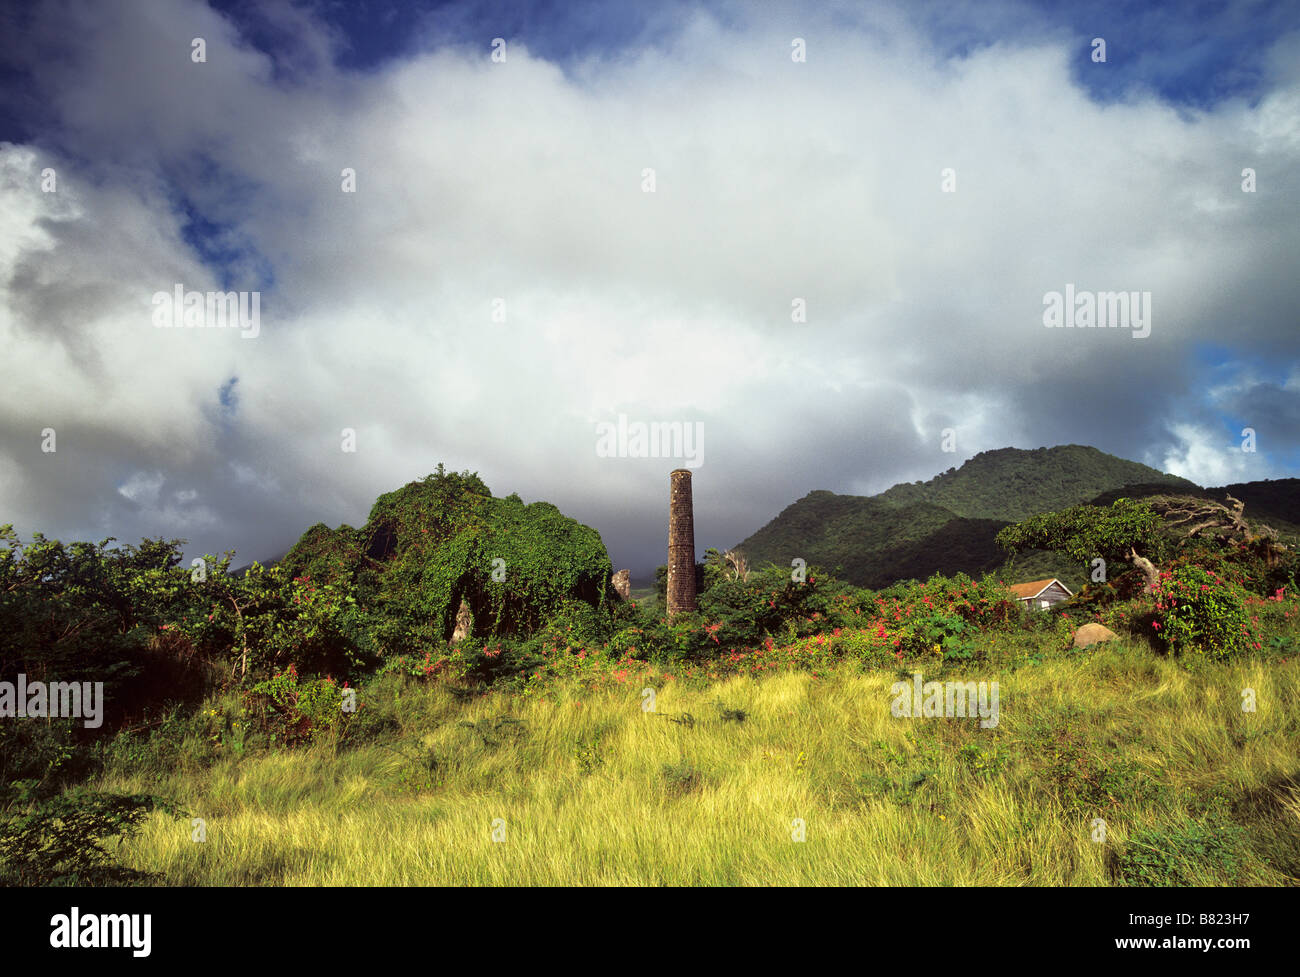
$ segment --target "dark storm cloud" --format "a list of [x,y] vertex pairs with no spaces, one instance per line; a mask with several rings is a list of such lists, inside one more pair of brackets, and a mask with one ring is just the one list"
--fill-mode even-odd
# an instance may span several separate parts
[[[187,536],[190,554],[238,549],[238,562],[279,554],[312,522],[360,524],[376,496],[445,464],[479,471],[495,492],[548,500],[600,530],[616,562],[641,571],[663,560],[668,472],[681,460],[599,457],[595,425],[618,418],[702,424],[705,441],[695,489],[699,545],[732,546],[813,488],[864,494],[938,473],[990,447],[1086,443],[1209,483],[1281,474],[1299,445],[1292,382],[1260,381],[1244,366],[1212,371],[1201,353],[1211,343],[1242,363],[1297,361],[1298,36],[1274,29],[1251,98],[1229,98],[1192,113],[1139,86],[1120,99],[1085,72],[1126,68],[1087,62],[1087,38],[1038,9],[994,7],[997,42],[961,45],[930,6],[917,30],[906,7],[674,9],[674,19],[621,22],[616,57],[595,57],[591,36],[566,45],[516,24],[506,63],[492,63],[487,43],[437,47],[465,24],[428,24],[394,59],[348,54],[340,29],[299,10],[258,26],[193,2],[170,5],[61,3],[36,9],[18,62],[44,108],[30,138],[0,147],[0,330],[8,354],[0,370],[0,520],[65,536]],[[150,324],[150,296],[179,282],[192,289],[262,289],[262,333],[252,341],[226,330],[157,330]],[[1047,330],[1042,321],[1044,293],[1066,287],[1152,292],[1152,334],[1137,341],[1125,330]],[[1229,436],[1237,415],[1262,415],[1260,452],[1244,454]],[[40,455],[43,428],[59,430],[57,456]],[[45,166],[59,170],[58,194],[39,192]],[[1176,64],[1150,61],[1147,77],[1177,78]],[[192,37],[208,39],[207,63],[189,61]],[[808,40],[808,62],[790,61],[792,36]],[[280,65],[275,38],[289,29],[296,39]],[[1241,192],[1242,168],[1258,170],[1257,192]],[[356,170],[357,193],[342,193],[343,169]],[[941,192],[944,169],[956,171],[956,193]]]

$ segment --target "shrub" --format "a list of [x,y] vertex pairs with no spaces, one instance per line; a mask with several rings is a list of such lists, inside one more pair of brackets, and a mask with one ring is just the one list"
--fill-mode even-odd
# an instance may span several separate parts
[[963,573],[950,578],[936,574],[923,584],[912,581],[891,586],[874,596],[876,628],[879,635],[890,638],[896,657],[900,660],[941,656],[948,660],[964,660],[983,656],[984,650],[980,631],[1005,627],[1021,619],[1020,607],[1003,586],[990,576],[976,582]]
[[562,599],[541,630],[542,636],[555,644],[575,648],[589,647],[601,644],[610,637],[610,616],[582,600]]
[[627,627],[616,632],[604,647],[604,653],[611,661],[632,660],[647,660],[651,650],[650,646],[653,642],[653,624],[649,627]]
[[1196,822],[1162,828],[1144,828],[1134,833],[1123,848],[1111,856],[1108,868],[1117,884],[1135,886],[1173,886],[1182,887],[1232,881],[1238,877],[1243,856],[1245,837],[1243,828],[1217,817],[1204,823]]
[[666,792],[671,796],[680,796],[691,793],[703,785],[703,777],[699,770],[685,760],[671,764],[667,764],[662,767],[662,771]]
[[449,674],[457,676],[470,683],[488,685],[496,682],[514,680],[544,664],[548,655],[559,654],[569,650],[564,643],[556,644],[550,636],[540,634],[521,642],[507,639],[466,639],[453,648],[447,658],[447,669]]
[[711,645],[708,639],[707,622],[703,614],[696,612],[679,614],[671,619],[663,618],[657,620],[643,630],[641,637],[644,643],[639,648],[648,660],[661,666],[696,660],[709,653],[705,645]]
[[320,731],[342,726],[355,714],[343,712],[345,682],[341,688],[332,677],[300,681],[296,668],[291,665],[287,670],[255,685],[248,693],[248,713],[260,720],[264,731],[272,734],[272,738],[288,744],[312,740]]
[[0,720],[0,806],[26,793],[44,796],[54,793],[64,784],[85,774],[89,766],[88,750],[77,742],[78,733],[73,720],[25,721],[12,719]]
[[[167,802],[150,795],[120,795],[73,791],[42,803],[26,813],[9,816],[0,823],[0,886],[56,886],[117,885],[158,882],[158,876],[119,865],[114,856],[123,839],[137,832],[142,821],[155,809],[176,813]],[[111,853],[104,844],[114,839],[118,842]]]
[[1245,649],[1250,638],[1244,590],[1214,572],[1197,565],[1185,565],[1161,572],[1158,586],[1152,592],[1155,610],[1152,626],[1160,639],[1175,652],[1196,651],[1217,659],[1225,659]]

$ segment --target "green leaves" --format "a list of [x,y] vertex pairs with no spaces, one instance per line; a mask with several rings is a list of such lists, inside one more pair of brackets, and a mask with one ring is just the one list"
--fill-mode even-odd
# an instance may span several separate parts
[[1064,552],[1075,562],[1085,566],[1098,556],[1109,562],[1123,561],[1132,547],[1147,556],[1160,549],[1160,531],[1164,523],[1147,503],[1119,498],[1109,507],[1081,505],[1058,512],[1041,514],[1006,528],[997,534],[997,543],[1011,554],[1031,548]]
[[1159,637],[1172,649],[1180,652],[1198,651],[1216,659],[1226,659],[1258,643],[1249,633],[1249,622],[1243,589],[1213,572],[1196,565],[1184,565],[1161,574],[1160,585],[1152,594],[1156,611],[1153,627]]
[[0,822],[0,886],[116,885],[155,882],[157,877],[119,865],[114,858],[117,844],[137,831],[142,823],[156,809],[178,814],[170,804],[160,798],[144,794],[129,795],[77,792],[70,792]]
[[567,517],[548,502],[525,503],[516,495],[496,500],[476,473],[449,473],[441,466],[431,475],[378,498],[363,529],[311,527],[284,561],[294,572],[309,576],[314,569],[325,575],[314,579],[334,584],[368,616],[364,630],[371,636],[376,653],[417,655],[451,637],[462,599],[470,607],[474,636],[528,636],[558,613],[586,637],[606,637],[609,629],[606,589],[612,568],[598,532]]

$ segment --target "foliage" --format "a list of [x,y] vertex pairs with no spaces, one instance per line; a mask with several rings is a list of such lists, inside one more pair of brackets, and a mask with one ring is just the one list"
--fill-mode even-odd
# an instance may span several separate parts
[[6,815],[0,825],[0,886],[71,886],[135,884],[157,882],[157,876],[118,865],[114,856],[123,839],[137,832],[143,820],[155,809],[173,811],[168,803],[154,796],[142,794],[127,795],[73,791],[43,802],[24,813]]
[[346,681],[341,686],[331,677],[316,679],[301,679],[295,667],[291,665],[285,671],[253,686],[247,694],[248,711],[275,740],[290,745],[311,740],[322,732],[347,725],[354,712],[344,712]]
[[1156,612],[1152,627],[1168,647],[1179,652],[1195,651],[1217,659],[1229,658],[1251,646],[1258,648],[1259,644],[1250,633],[1244,593],[1240,586],[1226,580],[1215,572],[1194,564],[1186,564],[1160,574],[1159,585],[1151,594]]
[[1142,828],[1134,833],[1109,862],[1110,874],[1117,884],[1133,886],[1164,886],[1184,887],[1206,884],[1206,875],[1219,882],[1230,884],[1238,875],[1244,860],[1246,841],[1244,829],[1221,817],[1166,826]]
[[617,633],[612,650],[618,653],[639,645],[644,653],[652,649],[655,660],[663,662],[698,661],[727,649],[756,645],[771,639],[785,640],[812,635],[830,625],[847,623],[848,601],[860,608],[864,596],[855,587],[833,580],[816,567],[806,568],[804,580],[793,579],[790,572],[776,566],[750,571],[747,579],[728,579],[721,570],[704,576],[712,585],[697,596],[698,612],[678,615],[671,620],[657,619]]
[[663,765],[662,769],[665,791],[669,796],[680,797],[695,792],[702,786],[704,779],[699,769],[685,759],[677,762]]
[[[1004,449],[982,453],[926,483],[901,484],[873,497],[855,497],[817,491],[794,503],[739,546],[753,565],[770,561],[786,567],[795,556],[829,568],[855,585],[879,588],[906,578],[926,579],[933,574],[978,573],[996,570],[1006,557],[994,539],[1004,525],[1090,501],[1100,493],[1134,483],[1155,483],[1165,491],[1199,492],[1192,483],[1084,446],[1071,445],[1031,451]],[[1043,575],[1061,575],[1055,567]]]
[[447,473],[441,465],[432,475],[378,498],[363,529],[312,527],[286,559],[295,570],[321,567],[328,580],[345,582],[354,589],[345,591],[367,614],[363,629],[370,637],[369,645],[354,639],[363,652],[377,658],[393,654],[414,655],[451,638],[462,599],[470,609],[475,636],[511,637],[529,635],[558,613],[574,617],[573,602],[585,603],[597,619],[582,621],[586,629],[607,630],[611,565],[599,534],[560,513],[556,507],[543,501],[527,505],[516,495],[497,500],[475,473]]
[[1189,548],[1168,564],[1169,569],[1191,562],[1213,572],[1245,591],[1263,597],[1272,597],[1280,589],[1295,591],[1296,577],[1300,569],[1300,552],[1290,549],[1279,553],[1267,538],[1260,538],[1250,542],[1225,545],[1200,544]]
[[1010,552],[1031,548],[1061,551],[1078,564],[1088,564],[1098,556],[1108,563],[1122,563],[1132,548],[1148,558],[1160,558],[1162,521],[1147,502],[1120,498],[1107,508],[1082,504],[1062,511],[1041,514],[1004,529],[997,536],[998,543]]
[[358,585],[358,577],[364,565],[362,557],[365,540],[361,533],[346,524],[334,530],[323,523],[317,523],[308,529],[278,564],[289,578],[313,579],[323,584],[336,584],[349,588]]
[[983,643],[986,633],[1020,621],[1022,611],[1018,603],[999,581],[989,576],[976,581],[962,573],[950,578],[936,575],[923,584],[913,581],[897,584],[876,594],[873,625],[877,635],[891,644],[898,660],[964,660],[983,657]]
[[0,721],[0,807],[21,797],[44,797],[54,794],[62,787],[86,775],[91,767],[89,751],[77,735],[73,720],[62,720],[21,722],[8,718]]

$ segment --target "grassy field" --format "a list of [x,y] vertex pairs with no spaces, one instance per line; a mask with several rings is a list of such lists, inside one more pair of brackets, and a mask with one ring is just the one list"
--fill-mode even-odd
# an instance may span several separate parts
[[[166,736],[120,740],[99,789],[167,794],[206,823],[206,841],[193,842],[190,820],[155,814],[121,852],[124,864],[161,874],[166,883],[212,885],[458,884],[957,885],[1294,885],[1300,877],[1300,665],[1283,657],[1190,668],[1121,640],[1080,652],[1059,651],[1030,666],[983,666],[968,678],[1000,683],[999,722],[990,730],[967,718],[894,718],[890,687],[901,675],[844,665],[819,677],[798,671],[713,682],[659,684],[655,712],[643,712],[640,685],[594,690],[563,682],[529,696],[493,693],[463,701],[444,685],[386,676],[362,690],[376,734],[351,746],[331,734],[299,750],[244,750],[229,726],[206,741],[172,742]],[[1254,689],[1256,712],[1242,711],[1243,689]]]

